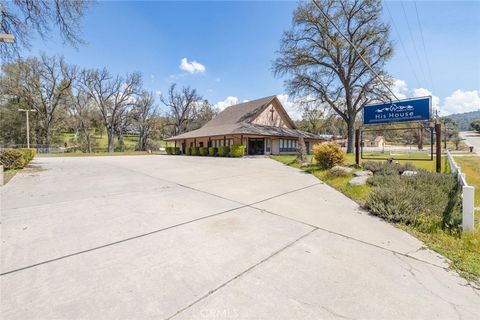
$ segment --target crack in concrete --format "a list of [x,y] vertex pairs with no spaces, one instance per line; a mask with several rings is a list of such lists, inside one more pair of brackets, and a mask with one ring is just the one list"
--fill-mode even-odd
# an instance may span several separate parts
[[237,279],[241,278],[241,277],[254,269],[258,266],[267,261],[273,257],[279,254],[299,241],[305,238],[311,234],[318,229],[312,229],[298,238],[277,250],[261,260],[233,277],[215,288],[209,291],[205,294],[188,305],[178,310],[172,315],[165,318],[165,320],[172,319],[201,301],[205,299],[216,292],[229,284]]
[[[462,316],[458,308],[461,305],[458,305],[453,302],[449,301],[435,292],[431,289],[424,285],[424,283],[420,281],[417,277],[414,271],[420,272],[420,271],[416,269],[408,262],[402,259],[401,258],[398,254],[394,253],[393,254],[401,263],[399,264],[403,269],[408,271],[411,275],[414,281],[416,282],[423,288],[432,295],[436,297],[442,301],[446,303],[454,310],[457,315],[458,319],[462,320]],[[403,264],[407,264],[406,268]]]

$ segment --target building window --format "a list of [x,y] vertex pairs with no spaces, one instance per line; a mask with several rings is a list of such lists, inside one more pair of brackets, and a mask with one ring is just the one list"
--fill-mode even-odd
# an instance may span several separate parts
[[280,139],[280,152],[296,152],[297,146],[297,140],[287,139]]

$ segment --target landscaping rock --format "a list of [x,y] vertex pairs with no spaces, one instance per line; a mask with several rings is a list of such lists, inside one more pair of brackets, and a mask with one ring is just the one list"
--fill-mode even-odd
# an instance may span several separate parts
[[369,177],[368,175],[364,175],[362,176],[358,176],[351,179],[348,183],[349,185],[354,186],[365,185]]
[[351,174],[353,171],[353,169],[345,167],[339,166],[335,166],[329,170],[330,172],[331,173],[335,175],[341,175],[345,176]]
[[373,172],[369,170],[362,170],[354,172],[354,174],[356,177],[371,176],[373,175]]
[[403,172],[402,175],[403,176],[414,176],[418,174],[418,172],[416,171],[407,170]]

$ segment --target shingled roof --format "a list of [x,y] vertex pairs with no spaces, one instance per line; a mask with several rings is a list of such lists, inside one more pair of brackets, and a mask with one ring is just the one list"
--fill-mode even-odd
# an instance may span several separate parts
[[228,107],[207,123],[202,127],[196,130],[191,131],[166,139],[167,140],[178,140],[190,138],[194,138],[240,134],[247,134],[271,136],[299,137],[319,139],[317,135],[297,130],[295,125],[286,112],[282,107],[288,121],[293,129],[261,125],[250,123],[275,100],[281,105],[276,96],[270,96],[234,105]]

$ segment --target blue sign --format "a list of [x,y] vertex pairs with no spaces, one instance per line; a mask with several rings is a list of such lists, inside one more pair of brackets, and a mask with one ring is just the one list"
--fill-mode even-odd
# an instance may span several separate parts
[[425,97],[423,98],[411,99],[379,104],[369,105],[365,106],[363,112],[363,124],[367,125],[384,124],[402,122],[423,121],[427,121],[431,120],[431,107],[430,97]]

